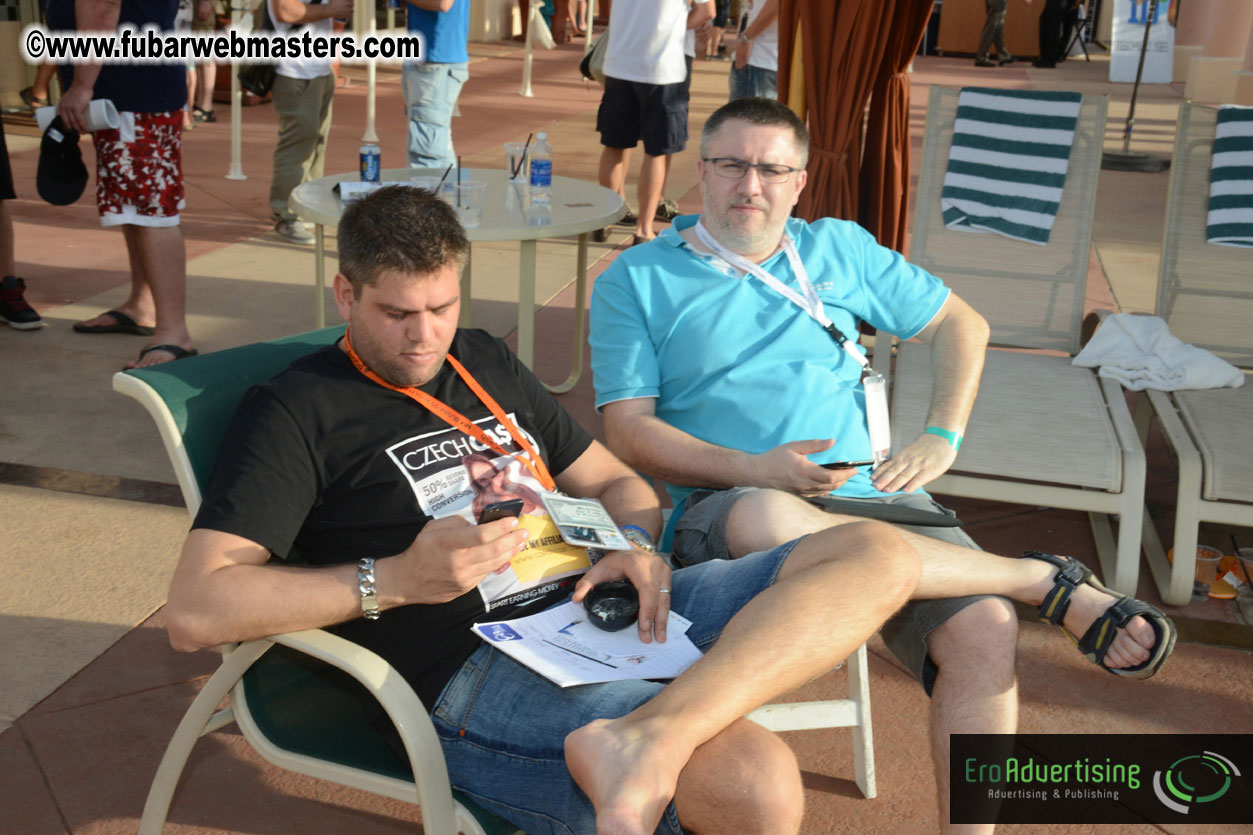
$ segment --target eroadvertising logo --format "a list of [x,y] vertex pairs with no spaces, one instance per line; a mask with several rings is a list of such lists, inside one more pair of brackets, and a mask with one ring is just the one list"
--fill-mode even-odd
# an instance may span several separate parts
[[1154,735],[1150,734],[1031,734],[1013,735],[974,734],[951,736],[950,799],[951,823],[1018,823],[1159,824],[1182,823],[1253,824],[1253,786],[1246,785],[1253,762],[1253,734]]
[[1199,755],[1194,754],[1180,758],[1163,771],[1156,771],[1153,778],[1153,789],[1162,804],[1182,814],[1189,814],[1192,804],[1203,804],[1220,800],[1233,785],[1233,778],[1242,777],[1241,772],[1230,759],[1211,751],[1206,751]]

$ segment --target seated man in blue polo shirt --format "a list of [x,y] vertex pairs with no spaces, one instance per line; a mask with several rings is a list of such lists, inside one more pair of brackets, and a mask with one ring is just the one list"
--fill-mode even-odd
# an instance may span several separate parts
[[[951,466],[977,392],[989,330],[983,318],[934,277],[885,248],[855,223],[829,219],[809,223],[789,217],[805,185],[809,138],[804,125],[786,106],[764,98],[744,98],[720,107],[704,125],[698,169],[703,201],[700,217],[680,217],[655,242],[624,252],[596,283],[591,310],[591,341],[598,408],[603,410],[608,445],[634,468],[668,482],[676,510],[674,556],[683,564],[744,556],[856,518],[824,512],[806,499],[831,494],[865,504],[892,504],[945,513],[921,488]],[[1016,725],[1016,613],[1000,593],[1035,605],[1089,647],[1103,625],[1112,645],[1097,663],[1114,673],[1145,678],[1161,665],[1173,639],[1165,617],[1145,604],[1108,593],[1076,559],[1033,553],[1034,559],[1010,560],[985,554],[957,527],[899,528],[923,559],[923,573],[913,602],[882,628],[887,644],[932,695],[932,746],[943,822],[947,817],[948,742],[950,733],[1009,733]],[[919,337],[932,346],[935,385],[926,432],[876,468],[857,464],[873,457],[862,352],[843,334],[855,334],[859,319],[904,339]],[[1063,593],[1073,606],[1060,618],[1052,604]]]

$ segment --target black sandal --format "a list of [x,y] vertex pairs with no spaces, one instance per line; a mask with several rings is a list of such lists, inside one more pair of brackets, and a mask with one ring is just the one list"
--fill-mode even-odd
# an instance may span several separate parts
[[215,114],[213,109],[205,110],[197,105],[193,105],[193,120],[198,123],[201,122],[207,122],[212,123],[217,121]]
[[[1053,587],[1043,600],[1039,609],[1039,620],[1058,626],[1077,646],[1086,659],[1115,675],[1139,679],[1150,678],[1162,667],[1173,650],[1177,635],[1173,622],[1158,609],[1137,599],[1122,595],[1106,587],[1094,578],[1092,570],[1073,558],[1029,550],[1021,556],[1046,562],[1057,568]],[[1124,628],[1131,619],[1138,615],[1144,617],[1154,631],[1156,640],[1149,659],[1135,667],[1111,668],[1104,665],[1104,658],[1119,629]],[[1078,638],[1064,626],[1063,619],[1069,607],[1071,594],[1084,583],[1117,599],[1093,622],[1083,636]]]

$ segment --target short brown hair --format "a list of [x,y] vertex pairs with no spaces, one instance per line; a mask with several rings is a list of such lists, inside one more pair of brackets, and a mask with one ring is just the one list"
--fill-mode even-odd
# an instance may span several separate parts
[[430,191],[402,185],[383,187],[349,205],[344,211],[338,227],[339,269],[353,286],[355,296],[359,298],[362,285],[374,285],[383,271],[395,271],[407,274],[430,275],[451,263],[463,265],[469,251],[469,242],[453,208]]
[[804,123],[791,109],[775,100],[758,97],[749,97],[731,101],[714,111],[703,126],[701,138],[701,157],[708,157],[708,145],[726,120],[737,119],[757,125],[787,127],[793,131],[795,143],[800,154],[800,168],[807,166],[810,142],[810,136]]

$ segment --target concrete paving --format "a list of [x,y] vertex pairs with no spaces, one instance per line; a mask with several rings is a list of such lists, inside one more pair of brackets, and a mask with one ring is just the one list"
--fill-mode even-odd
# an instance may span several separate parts
[[[214,653],[175,654],[166,643],[159,608],[186,524],[169,467],[151,422],[136,404],[111,392],[110,375],[145,343],[139,337],[75,335],[68,326],[125,298],[128,268],[120,233],[99,229],[90,195],[71,207],[50,207],[34,197],[35,129],[5,117],[20,199],[14,202],[19,269],[49,327],[32,333],[0,328],[0,543],[0,670],[0,831],[20,833],[117,833],[134,831],[150,780],[173,727],[217,661]],[[248,108],[243,115],[245,181],[229,181],[229,115],[219,103],[219,120],[185,134],[189,322],[201,350],[214,350],[313,327],[312,250],[281,242],[269,232],[268,171],[275,130],[271,106]],[[1019,658],[1023,732],[1253,733],[1253,627],[1237,624],[1229,602],[1207,601],[1172,610],[1185,635],[1166,669],[1151,682],[1131,682],[1095,671],[1050,627],[1023,622]],[[806,833],[935,832],[935,781],[927,767],[927,699],[876,638],[870,645],[879,798],[862,800],[853,785],[849,734],[841,729],[788,734],[806,775]],[[197,833],[416,831],[417,807],[282,772],[259,759],[232,725],[200,741],[176,797],[167,831]],[[475,58],[453,132],[466,166],[503,167],[502,143],[547,129],[560,174],[595,180],[599,148],[593,126],[601,88],[579,80],[577,44],[536,55],[534,99],[518,97],[522,52],[517,44],[471,45]],[[1091,307],[1152,311],[1167,176],[1108,171],[1101,174],[1089,295]],[[973,68],[969,59],[928,57],[914,63],[911,124],[914,153],[920,148],[927,86],[973,84],[1110,93],[1108,148],[1120,148],[1130,88],[1108,84],[1104,60],[1068,61],[1054,70]],[[1011,554],[1036,546],[1097,563],[1083,514],[975,501],[952,501],[971,533],[988,551]],[[572,241],[542,242],[536,369],[548,381],[565,376],[574,324]],[[473,322],[508,337],[516,320],[516,246],[476,247]],[[347,72],[353,83],[338,90],[327,172],[354,169],[366,111],[362,73]],[[1142,89],[1132,148],[1168,155],[1181,91],[1169,85]],[[403,165],[404,121],[397,73],[379,72],[377,114],[385,168]],[[725,62],[697,62],[693,78],[692,131],[726,98]],[[1171,524],[1173,468],[1159,441],[1150,451],[1150,501],[1163,534]],[[687,210],[698,211],[693,144],[673,162],[668,194]],[[562,400],[581,422],[601,435],[587,376]],[[595,277],[630,237],[621,227],[605,245],[592,245]],[[807,686],[798,699],[843,692],[845,673],[835,672]],[[1204,529],[1203,537],[1225,546],[1225,530]],[[1140,594],[1156,599],[1146,578]],[[1031,831],[1086,831],[1032,826]]]

